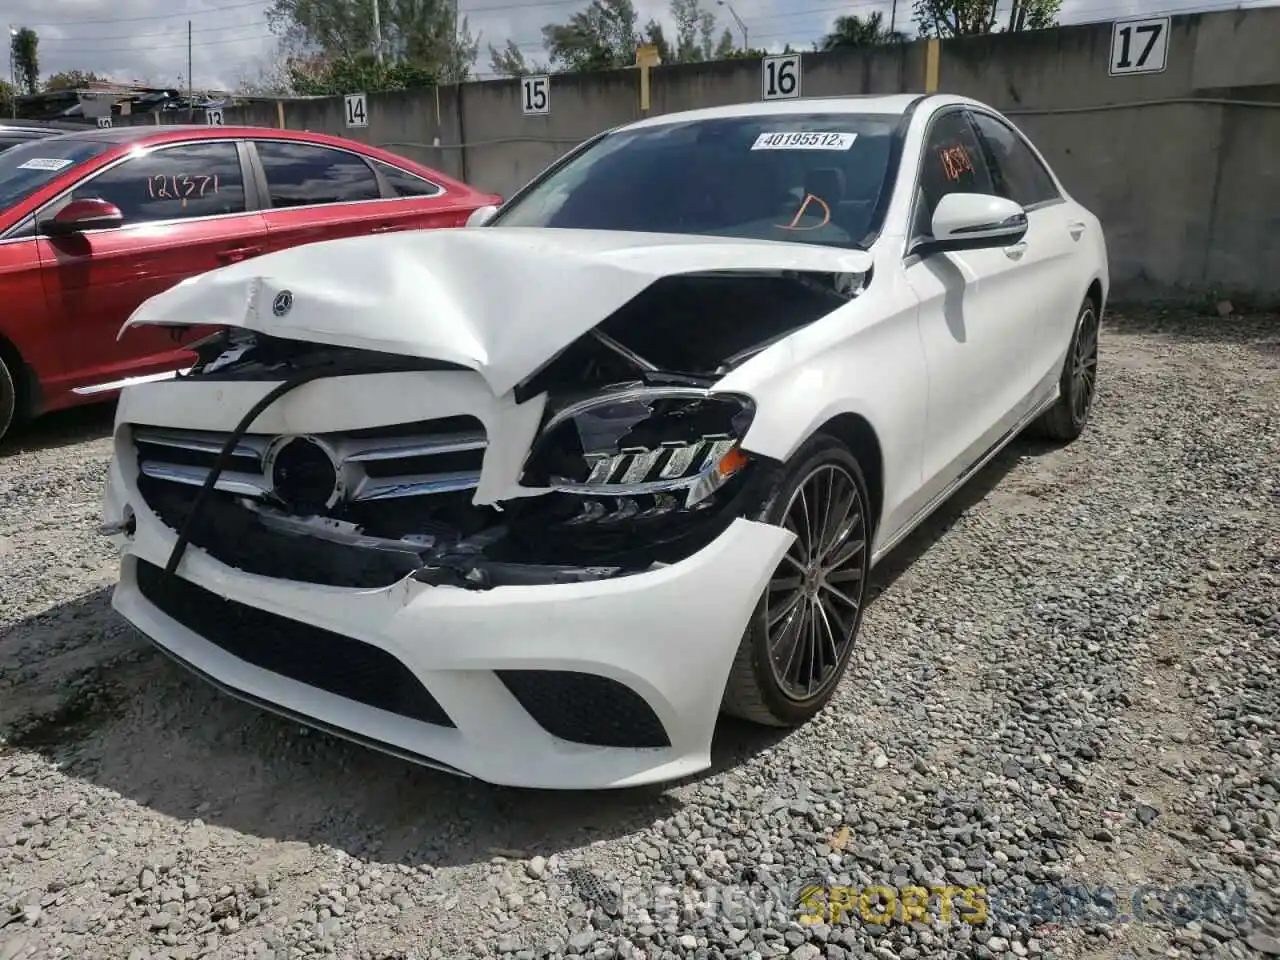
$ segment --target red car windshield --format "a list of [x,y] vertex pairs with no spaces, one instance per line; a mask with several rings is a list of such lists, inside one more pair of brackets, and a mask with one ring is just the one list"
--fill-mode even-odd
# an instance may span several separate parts
[[0,153],[0,212],[8,209],[69,170],[106,152],[113,145],[104,142],[67,137],[51,137],[22,144]]

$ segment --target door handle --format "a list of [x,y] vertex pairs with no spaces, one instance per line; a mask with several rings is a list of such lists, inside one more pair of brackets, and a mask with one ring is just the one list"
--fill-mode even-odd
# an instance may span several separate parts
[[1082,222],[1075,221],[1068,224],[1069,232],[1073,240],[1078,241],[1083,234],[1087,226]]
[[1004,248],[1004,252],[1007,257],[1013,260],[1019,260],[1025,253],[1027,249],[1027,243],[1024,241]]
[[399,231],[404,229],[404,226],[400,224],[391,223],[389,224],[382,224],[371,229],[370,233],[382,233]]
[[228,263],[237,262],[259,254],[263,251],[261,246],[244,246],[224,249],[218,252],[217,257],[221,262]]

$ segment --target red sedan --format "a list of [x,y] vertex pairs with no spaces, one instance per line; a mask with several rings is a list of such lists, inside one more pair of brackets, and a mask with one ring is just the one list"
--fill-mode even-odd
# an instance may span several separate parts
[[391,153],[337,137],[263,128],[173,126],[92,129],[17,145],[0,154],[0,438],[21,417],[111,397],[129,383],[166,377],[187,366],[191,356],[182,346],[209,331],[192,327],[177,339],[157,326],[132,330],[117,338],[124,321],[141,302],[184,279],[226,264],[290,246],[358,234],[463,225],[474,210],[501,200]]

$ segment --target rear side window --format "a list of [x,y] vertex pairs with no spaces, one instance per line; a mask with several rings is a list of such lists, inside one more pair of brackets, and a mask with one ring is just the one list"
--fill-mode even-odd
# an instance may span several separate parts
[[271,206],[276,208],[373,200],[381,198],[378,182],[370,166],[360,157],[352,153],[312,144],[277,141],[256,141],[256,148],[265,173]]
[[380,161],[372,161],[396,197],[431,197],[444,193],[443,188],[432,182]]
[[987,114],[973,113],[972,117],[987,147],[992,166],[992,173],[998,193],[1026,207],[1058,199],[1059,193],[1052,179],[1042,164],[1017,133],[1007,125]]
[[122,210],[126,224],[201,217],[244,212],[246,206],[244,186],[238,151],[234,142],[220,141],[191,143],[156,149],[118,164],[75,188],[71,199],[97,198],[110,202]]

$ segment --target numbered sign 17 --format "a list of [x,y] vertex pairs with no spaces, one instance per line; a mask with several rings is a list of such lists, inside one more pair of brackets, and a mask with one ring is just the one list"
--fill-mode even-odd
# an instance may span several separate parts
[[347,127],[368,127],[367,101],[364,92],[345,95],[345,121]]
[[211,108],[206,110],[206,125],[224,125],[223,114],[221,108]]
[[763,100],[770,100],[799,98],[801,94],[801,54],[786,54],[778,56],[767,57],[762,60],[762,72]]
[[1169,17],[1152,17],[1116,21],[1113,25],[1110,66],[1109,72],[1112,76],[1121,75],[1155,73],[1164,71],[1167,65],[1168,42],[1171,22]]
[[527,76],[521,78],[521,101],[522,113],[526,115],[545,115],[549,113],[549,76]]

